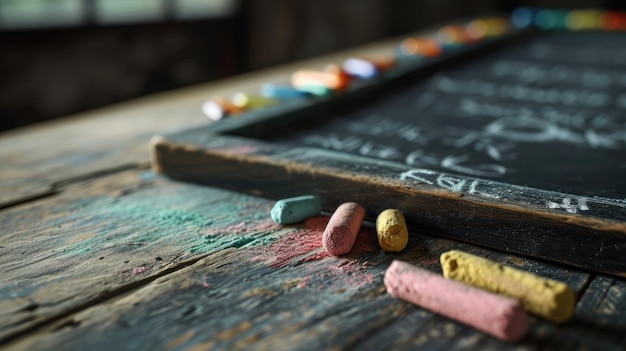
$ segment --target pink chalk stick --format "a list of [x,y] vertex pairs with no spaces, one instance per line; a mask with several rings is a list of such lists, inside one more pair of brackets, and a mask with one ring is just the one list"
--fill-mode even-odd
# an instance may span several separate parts
[[389,294],[478,329],[506,341],[513,341],[521,339],[526,333],[528,329],[528,317],[521,303],[514,299],[492,293],[457,282],[405,262],[394,260],[385,273],[384,282]]
[[365,213],[365,209],[359,204],[352,202],[348,202],[340,205],[331,217],[322,237],[322,243],[325,249],[331,254],[337,256],[349,253],[354,244],[362,223]]

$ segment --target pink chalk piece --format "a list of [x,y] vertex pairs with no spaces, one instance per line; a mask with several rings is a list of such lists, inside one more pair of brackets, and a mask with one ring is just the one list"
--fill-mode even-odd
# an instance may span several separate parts
[[385,273],[384,282],[388,293],[394,296],[478,329],[506,341],[515,341],[521,339],[526,333],[528,329],[528,317],[521,303],[514,299],[492,293],[451,280],[445,278],[432,272],[402,261],[394,260]]
[[322,245],[329,253],[335,256],[343,255],[350,252],[355,242],[365,215],[365,209],[359,204],[352,202],[348,202],[340,205],[331,217],[322,237]]

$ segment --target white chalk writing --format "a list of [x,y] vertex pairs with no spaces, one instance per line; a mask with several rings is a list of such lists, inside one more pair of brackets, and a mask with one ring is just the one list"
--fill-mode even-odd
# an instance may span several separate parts
[[562,87],[534,87],[521,84],[501,83],[474,79],[472,80],[462,80],[441,76],[434,79],[434,87],[440,91],[451,94],[457,94],[462,95],[475,94],[479,96],[491,98],[511,100],[544,104],[557,104],[565,106],[605,107],[609,104],[610,98],[607,93],[592,90]]
[[[520,191],[520,187],[483,180],[451,175],[426,169],[410,169],[400,174],[400,179],[405,180],[412,180],[424,184],[436,186],[453,192],[466,193],[483,197],[498,199],[513,199],[520,201],[519,197],[526,193],[526,190]],[[578,196],[574,197],[566,195],[550,192],[545,192],[545,198],[534,198],[525,202],[530,204],[537,203],[539,204],[544,203],[546,208],[560,210],[573,214],[583,211],[589,211],[590,207],[589,203],[591,199],[586,197]],[[610,205],[615,205],[624,206],[617,202],[611,202]],[[534,192],[532,196],[537,196],[538,192]]]
[[368,135],[380,137],[396,137],[402,140],[413,143],[426,144],[430,140],[420,127],[414,125],[392,120],[380,115],[367,116],[362,122],[352,122],[348,124],[348,130],[353,133],[357,133],[363,135]]
[[310,145],[320,146],[324,148],[348,152],[354,152],[364,156],[386,159],[392,159],[401,158],[402,154],[397,148],[368,141],[355,136],[350,136],[342,138],[334,134],[324,135],[315,134],[304,137],[303,142]]
[[412,169],[402,173],[401,172],[400,179],[405,180],[415,180],[424,184],[433,185],[455,192],[465,192],[485,197],[494,198],[499,199],[500,195],[481,188],[481,186],[488,183],[475,179],[472,179],[455,176],[424,169]]
[[582,197],[571,198],[567,197],[568,198],[564,198],[559,202],[548,200],[546,202],[546,207],[552,209],[560,209],[564,210],[569,213],[573,213],[574,214],[579,212],[577,211],[588,211],[589,209],[586,198]]
[[497,78],[504,78],[517,80],[529,84],[549,85],[556,84],[566,84],[599,89],[605,89],[614,86],[626,86],[626,73],[625,69],[588,66],[540,63],[525,61],[503,60],[497,62],[492,66],[490,71],[491,75]]

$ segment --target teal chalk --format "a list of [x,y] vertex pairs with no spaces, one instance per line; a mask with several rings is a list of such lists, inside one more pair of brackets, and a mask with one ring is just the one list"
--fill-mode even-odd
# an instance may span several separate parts
[[308,84],[296,87],[297,90],[301,92],[306,93],[317,96],[323,97],[327,96],[332,95],[334,91],[326,86],[322,84]]
[[304,92],[298,90],[290,86],[284,85],[264,84],[261,89],[261,93],[264,97],[273,99],[284,100],[301,99],[306,98],[311,95]]
[[541,29],[546,30],[561,30],[566,29],[566,20],[568,12],[563,10],[540,10],[536,15],[534,19],[535,26]]
[[271,216],[274,221],[279,224],[291,224],[301,222],[311,217],[319,215],[321,211],[321,203],[318,197],[311,195],[302,196],[284,199],[277,201],[271,211]]

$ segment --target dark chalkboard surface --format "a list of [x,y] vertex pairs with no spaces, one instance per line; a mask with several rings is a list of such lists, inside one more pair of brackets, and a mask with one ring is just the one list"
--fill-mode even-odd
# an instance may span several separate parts
[[367,207],[370,220],[385,207],[400,207],[412,228],[418,230],[626,277],[626,196],[626,35],[619,33],[579,32],[534,32],[455,51],[436,61],[403,63],[385,79],[357,86],[353,92],[322,101],[295,102],[197,130],[154,139],[154,168],[173,177],[220,185],[276,198],[312,192],[323,197],[328,211],[344,201],[359,201]]
[[497,51],[435,74],[432,78],[405,86],[374,102],[366,102],[313,128],[269,139],[276,142],[317,147],[404,163],[410,166],[589,197],[597,196],[625,200],[626,193],[626,35],[601,33],[548,33],[528,38],[508,48]]

